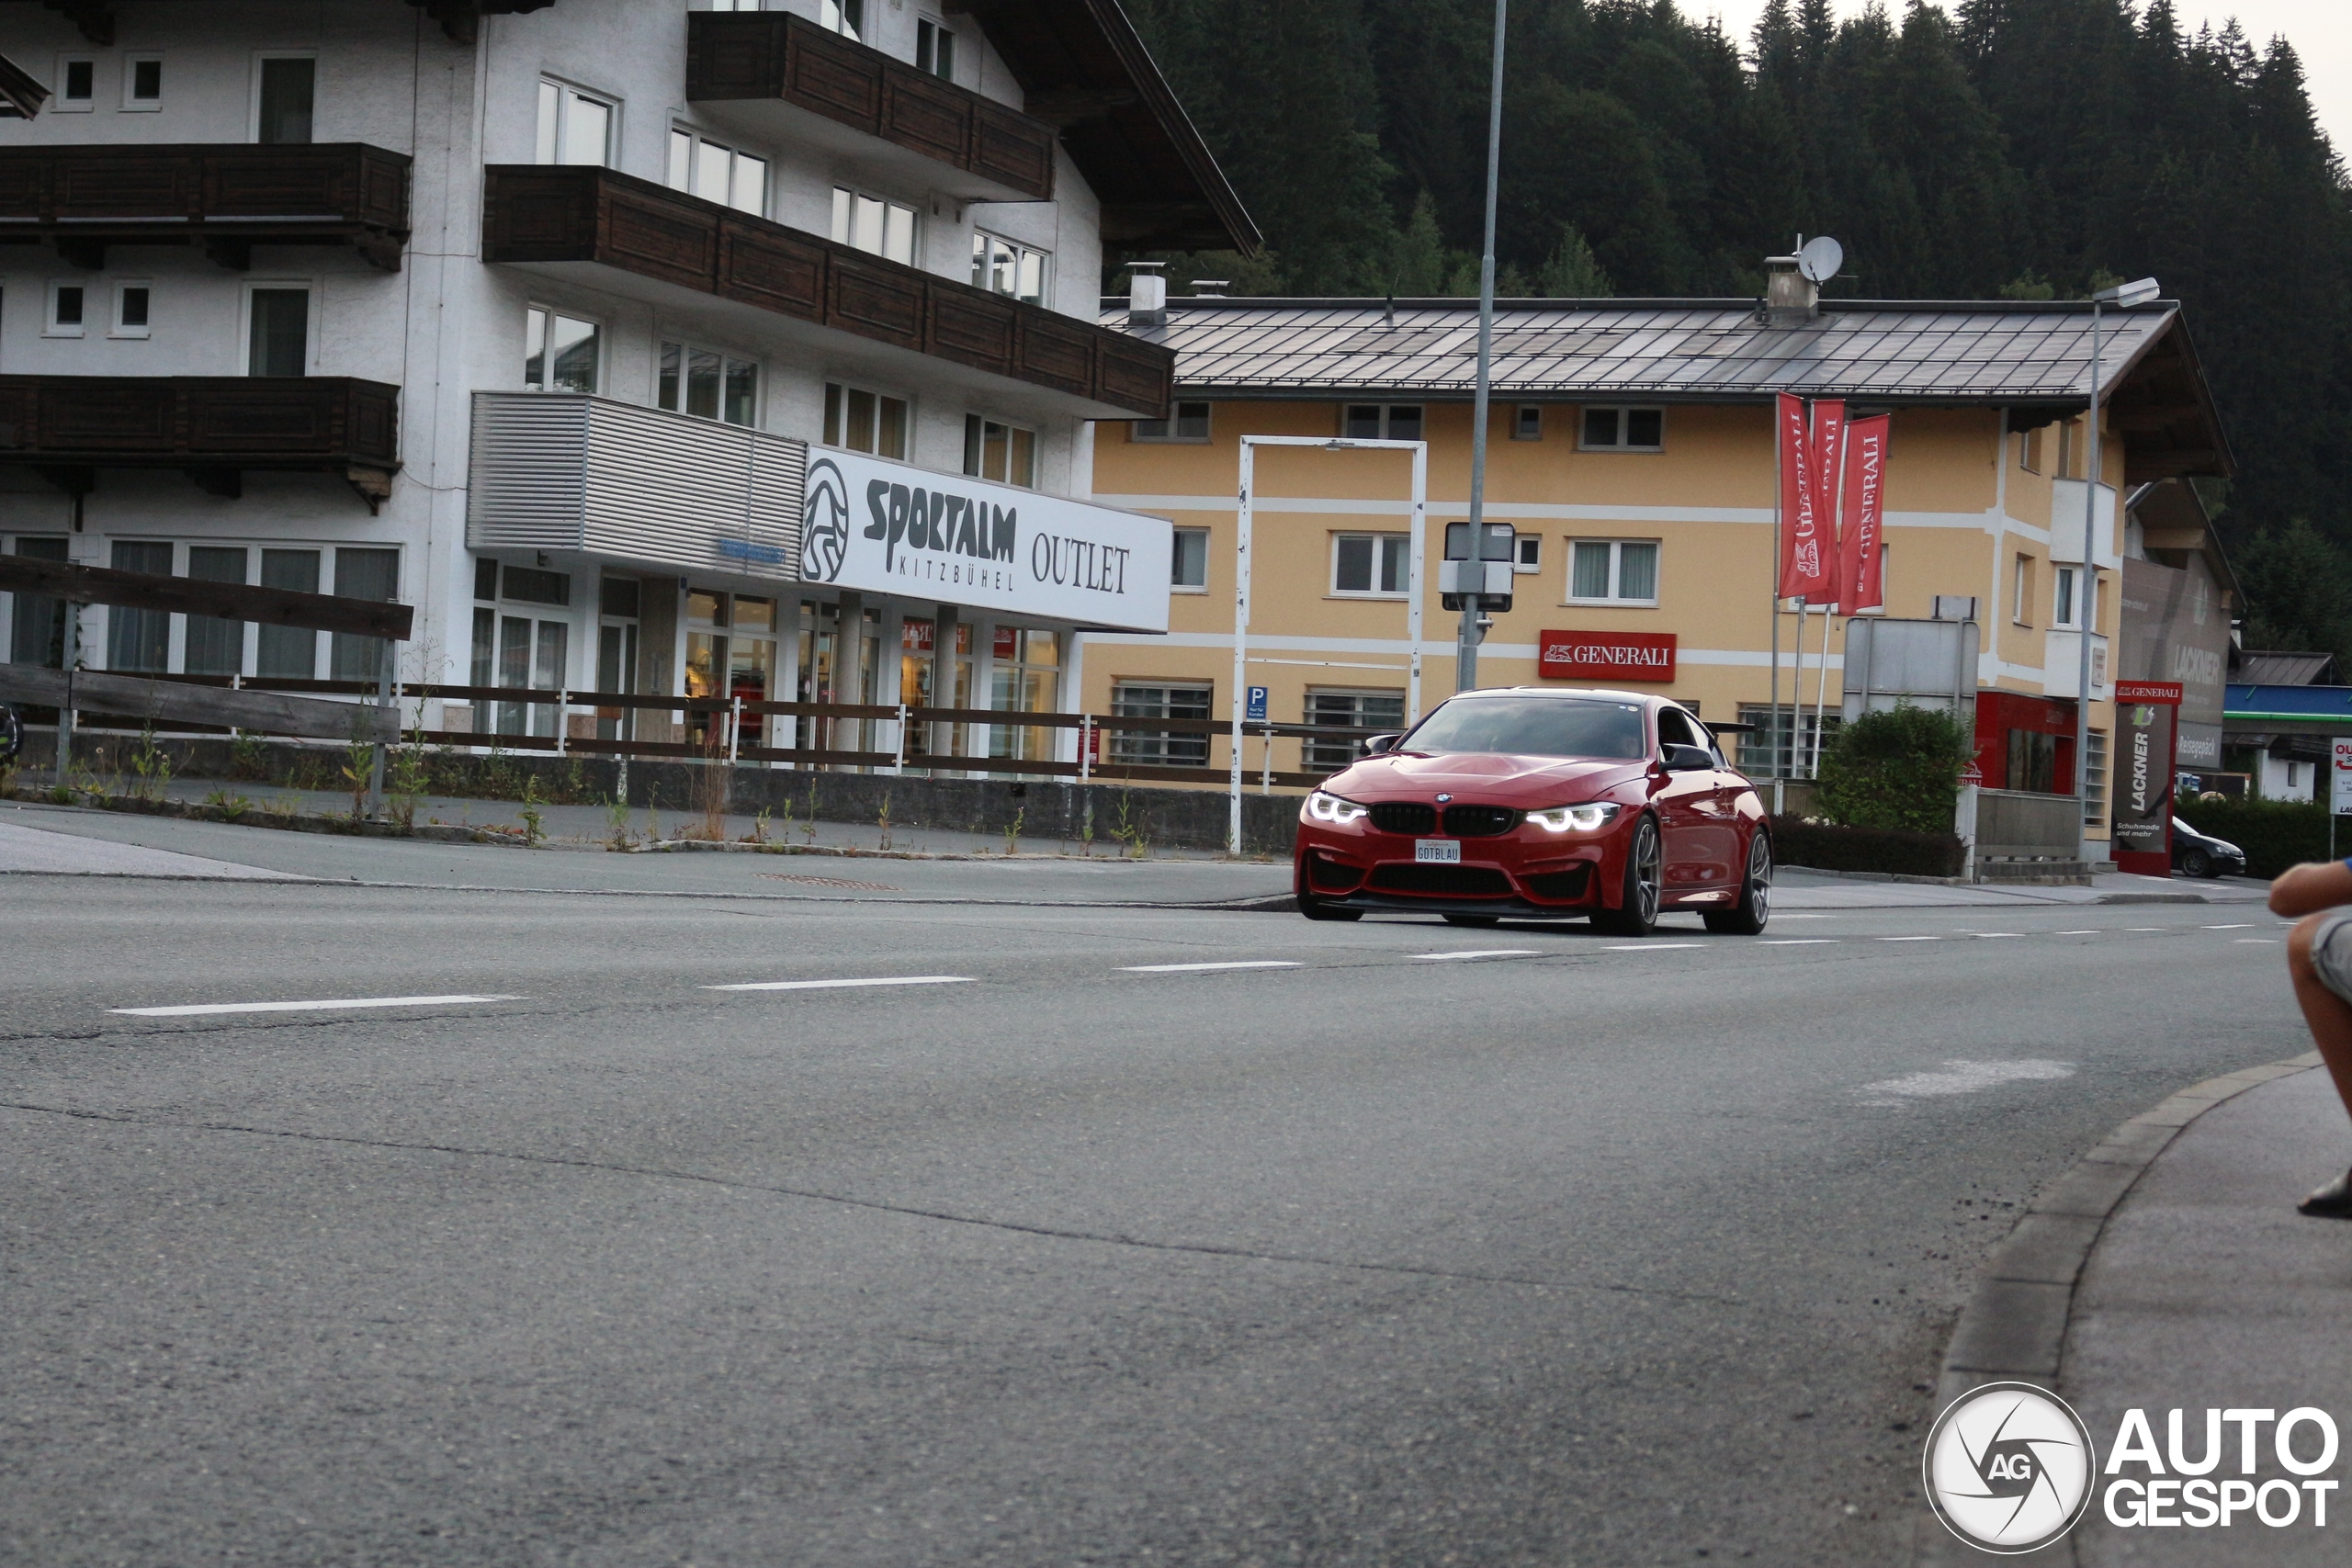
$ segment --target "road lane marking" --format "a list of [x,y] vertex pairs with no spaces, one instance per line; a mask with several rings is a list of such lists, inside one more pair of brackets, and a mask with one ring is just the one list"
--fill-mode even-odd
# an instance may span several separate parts
[[1413,955],[1418,961],[1433,961],[1470,960],[1510,956],[1540,955],[1540,950],[1476,950],[1453,952],[1430,953]]
[[1295,961],[1232,961],[1218,962],[1119,966],[1122,972],[1145,973],[1170,973],[1261,969],[1302,966]]
[[2123,928],[2127,933],[2161,933],[2169,928]]
[[1709,944],[1698,942],[1643,942],[1639,943],[1612,945],[1604,950],[1612,952],[1654,952],[1701,948]]
[[1756,945],[1794,945],[1834,944],[1841,939],[1763,939],[1758,942]]
[[2070,935],[2100,934],[2097,930],[2075,930],[2056,931],[2051,934]]
[[2279,939],[2233,939],[2233,944],[2253,944],[2274,945],[2278,944]]
[[1880,937],[1872,939],[1883,942],[1902,942],[1940,941],[1940,937],[1933,935],[1910,935],[1906,936]]
[[1980,1091],[2013,1082],[2064,1079],[2075,1074],[2075,1064],[2041,1058],[1997,1061],[1950,1059],[1941,1064],[1942,1071],[1923,1071],[1862,1085],[1856,1092],[1869,1097],[1860,1103],[1881,1107],[1898,1107],[1924,1099],[1947,1097]]
[[2253,922],[2242,922],[2231,924],[2206,924],[2202,929],[2214,931],[2245,929],[2251,929]]
[[2001,931],[1964,931],[1961,933],[1983,939],[2016,938],[2023,933]]
[[742,983],[698,987],[720,991],[775,991],[827,988],[849,988],[907,986],[922,986],[958,983],[975,983],[972,977],[946,976],[924,976],[891,977],[866,977]]
[[170,1017],[307,1010],[356,1010],[419,1006],[475,1004],[524,998],[513,996],[468,994],[360,998],[300,1000],[108,1009],[108,1012],[136,1016]]

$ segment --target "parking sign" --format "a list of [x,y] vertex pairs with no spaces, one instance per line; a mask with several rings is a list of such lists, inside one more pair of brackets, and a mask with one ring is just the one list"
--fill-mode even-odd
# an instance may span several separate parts
[[1247,688],[1246,713],[1245,717],[1247,722],[1258,723],[1267,721],[1269,689],[1261,685],[1253,685]]

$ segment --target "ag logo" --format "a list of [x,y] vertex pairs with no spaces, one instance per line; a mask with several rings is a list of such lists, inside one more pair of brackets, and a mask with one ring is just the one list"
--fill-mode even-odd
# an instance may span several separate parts
[[1928,1438],[1922,1466],[1927,1494],[1939,1519],[1963,1541],[1984,1551],[2010,1555],[2033,1551],[2062,1538],[2079,1519],[2090,1502],[2096,1459],[2087,1430],[2071,1408],[2054,1395],[2029,1383],[2000,1382],[1976,1387],[1939,1415]]
[[802,536],[802,575],[805,579],[830,582],[837,580],[845,561],[849,540],[849,503],[846,482],[835,461],[829,458],[818,460],[808,469]]

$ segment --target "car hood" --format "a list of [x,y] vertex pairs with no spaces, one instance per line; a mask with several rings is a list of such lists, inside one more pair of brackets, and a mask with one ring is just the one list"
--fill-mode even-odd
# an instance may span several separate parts
[[1588,798],[1617,784],[1642,777],[1647,767],[1644,762],[1618,760],[1600,761],[1484,753],[1422,755],[1408,753],[1363,759],[1324,783],[1324,789],[1366,802],[1391,799],[1427,800],[1436,792],[1449,792],[1467,800],[1524,807],[1539,807]]

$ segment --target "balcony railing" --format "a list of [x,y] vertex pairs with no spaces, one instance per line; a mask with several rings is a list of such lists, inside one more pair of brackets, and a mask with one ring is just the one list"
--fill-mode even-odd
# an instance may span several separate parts
[[1121,416],[1164,417],[1172,396],[1174,355],[1168,349],[904,265],[608,169],[587,166],[492,165],[486,171],[483,260],[528,265],[594,264],[1066,394]]
[[0,376],[0,463],[32,466],[70,491],[85,491],[98,468],[179,468],[216,495],[236,495],[246,469],[334,472],[350,481],[372,505],[389,493],[390,473],[399,467],[397,432],[398,388],[348,378],[266,378]]
[[354,143],[294,145],[76,145],[0,148],[0,243],[50,242],[73,265],[101,269],[108,246],[200,243],[221,265],[244,270],[254,245],[349,245],[375,266],[396,271],[409,231],[409,157],[382,149]]
[[[930,161],[922,184],[967,199],[1047,200],[1054,195],[1056,128],[800,17],[785,13],[696,12],[688,17],[687,99],[751,117],[765,109],[788,118],[792,111],[819,117]],[[881,149],[844,140],[835,150],[871,157]],[[807,133],[812,127],[780,122],[775,129]]]

